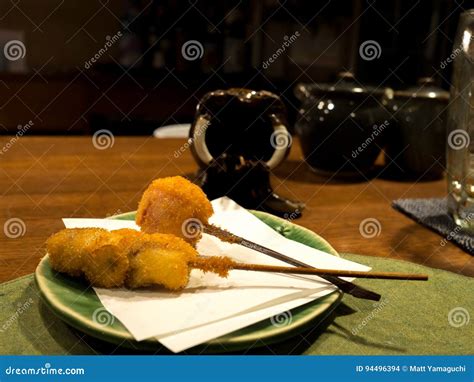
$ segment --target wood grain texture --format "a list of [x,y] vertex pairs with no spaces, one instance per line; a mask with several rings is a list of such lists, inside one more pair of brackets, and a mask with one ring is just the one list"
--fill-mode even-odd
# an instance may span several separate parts
[[[60,219],[64,217],[103,217],[136,209],[140,196],[150,181],[158,177],[177,175],[192,175],[197,169],[184,140],[175,139],[163,140],[141,137],[116,137],[112,148],[99,150],[94,147],[91,137],[22,137],[0,155],[0,184],[2,192],[0,221],[2,230],[0,237],[0,283],[33,272],[44,252],[44,242],[49,235],[63,227]],[[339,251],[402,259],[467,275],[474,276],[474,258],[450,243],[440,245],[442,238],[392,209],[390,204],[393,199],[412,197],[440,197],[446,193],[445,181],[423,182],[398,182],[381,179],[348,183],[341,183],[315,175],[304,164],[298,143],[296,141],[289,159],[275,171],[272,181],[276,190],[283,195],[306,202],[307,206],[302,217],[294,222],[310,229],[323,236]],[[27,230],[22,237],[8,238],[3,231],[6,220],[16,217],[24,221]],[[376,218],[381,224],[380,235],[365,239],[359,232],[359,224],[366,218]],[[0,137],[0,147],[5,147],[12,137]],[[184,154],[174,155],[183,146]]]

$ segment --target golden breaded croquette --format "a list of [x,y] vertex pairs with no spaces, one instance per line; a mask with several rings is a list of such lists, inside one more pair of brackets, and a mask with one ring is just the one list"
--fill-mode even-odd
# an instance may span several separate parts
[[127,251],[127,253],[134,253],[139,249],[142,244],[144,234],[141,232],[133,229],[126,228],[110,231],[119,239],[119,246]]
[[176,290],[184,288],[189,281],[190,269],[187,262],[197,257],[197,253],[193,247],[183,240],[173,235],[163,234],[151,234],[145,235],[143,247],[135,254],[129,256],[130,264],[126,285],[128,288],[135,288],[154,285],[161,285],[170,290]]
[[129,267],[128,253],[126,249],[122,248],[117,245],[111,244],[105,244],[85,255],[84,260],[83,271],[86,278],[93,286],[99,287],[110,288],[123,286],[126,278]]
[[83,264],[83,269],[85,276],[90,283],[95,286],[109,288],[123,286],[129,269],[129,262],[128,258],[129,254],[137,252],[142,244],[140,238],[144,235],[138,231],[131,229],[119,229],[111,231],[108,239],[103,242],[101,246],[90,252],[85,255]]
[[200,224],[207,224],[210,217],[213,213],[213,209],[211,204],[204,193],[199,187],[183,177],[177,176],[154,180],[149,186],[144,193],[139,204],[136,217],[136,223],[140,226],[142,231],[148,233],[166,233],[173,234],[181,238],[194,245],[201,238],[201,233],[197,226],[192,226],[192,222]]
[[110,287],[123,285],[128,267],[128,253],[135,244],[140,233],[135,230],[119,230],[110,232],[100,228],[79,228],[75,229],[64,229],[53,235],[47,240],[47,250],[52,268],[60,272],[66,273],[72,276],[80,276],[84,274],[93,285]]
[[83,229],[65,229],[51,236],[46,243],[52,268],[57,271],[66,273],[72,276],[84,276],[93,286],[109,288],[126,285],[133,288],[152,285],[161,285],[172,290],[184,288],[188,284],[190,269],[187,263],[197,257],[197,252],[191,245],[182,239],[170,234],[148,234],[133,230],[123,229],[110,232],[99,228],[87,228]]
[[141,232],[134,229],[128,228],[122,228],[120,229],[109,231],[115,234],[117,234],[123,237],[124,238],[136,238],[140,236],[141,236]]
[[81,276],[83,273],[83,264],[84,256],[109,237],[110,233],[107,230],[98,228],[77,228],[75,229],[64,229],[52,235],[46,242],[46,246],[52,268],[60,272],[66,273],[72,276]]
[[136,255],[129,273],[126,283],[127,287],[134,288],[156,285],[161,285],[170,290],[176,290],[184,288],[188,284],[190,270],[185,259],[176,251],[168,251],[161,248],[150,248],[141,249]]

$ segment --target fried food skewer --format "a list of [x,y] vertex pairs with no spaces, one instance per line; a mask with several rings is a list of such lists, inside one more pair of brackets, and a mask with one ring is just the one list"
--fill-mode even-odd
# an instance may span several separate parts
[[[204,232],[217,237],[221,240],[233,244],[238,244],[250,249],[252,249],[279,260],[286,263],[297,267],[312,268],[313,267],[305,263],[248,240],[213,225],[208,224],[203,226],[203,232]],[[354,297],[376,301],[381,300],[381,294],[376,293],[333,275],[320,275],[320,277],[330,282],[346,293],[353,295]]]
[[[162,233],[172,233],[182,238],[195,246],[197,242],[205,232],[229,243],[241,245],[295,266],[313,268],[309,265],[235,235],[209,223],[209,219],[213,212],[212,205],[202,190],[196,185],[184,178],[179,176],[156,179],[152,182],[145,191],[139,203],[136,218],[136,222],[144,232],[151,233],[157,232]],[[335,285],[344,292],[353,295],[354,297],[378,301],[382,296],[355,284],[332,275],[321,275],[321,277]]]
[[[192,268],[214,273],[226,278],[230,270],[237,270],[284,273],[315,275],[333,275],[353,277],[417,280],[427,280],[427,275],[419,275],[396,273],[359,272],[295,267],[286,267],[239,263],[227,257],[199,257],[196,250],[188,243],[172,235],[164,234],[146,234],[130,230],[107,231],[100,229],[65,229],[52,236],[47,242],[48,251],[53,269],[74,276],[84,275],[93,286],[112,288],[124,285],[130,288],[159,285],[171,290],[177,290],[186,288]],[[81,256],[77,257],[78,252]]]
[[126,286],[130,288],[135,288],[159,284],[171,290],[184,288],[189,280],[189,269],[187,262],[197,257],[197,252],[192,246],[174,235],[164,234],[145,234],[135,230],[125,229],[110,231],[98,228],[81,228],[77,229],[65,229],[54,234],[47,240],[46,245],[51,266],[54,270],[75,277],[84,276],[93,286],[108,288]]
[[193,245],[202,237],[198,225],[207,222],[214,212],[211,204],[204,193],[200,188],[184,178],[179,176],[172,177],[162,178],[154,180],[143,194],[136,215],[136,222],[144,233],[166,233],[173,234],[179,237]]
[[192,260],[188,263],[190,267],[200,269],[206,272],[211,272],[216,273],[222,277],[227,276],[228,272],[232,270],[238,270],[264,272],[292,274],[317,275],[315,276],[328,275],[333,275],[343,277],[368,278],[373,279],[384,279],[403,280],[424,281],[428,280],[428,276],[424,274],[416,274],[393,272],[376,272],[350,271],[344,270],[324,269],[300,267],[287,267],[257,264],[242,263],[236,262],[227,257],[201,257]]

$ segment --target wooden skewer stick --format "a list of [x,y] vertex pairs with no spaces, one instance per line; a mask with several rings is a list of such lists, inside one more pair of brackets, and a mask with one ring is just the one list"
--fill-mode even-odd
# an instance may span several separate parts
[[318,275],[316,276],[327,275],[342,277],[366,278],[375,279],[382,279],[405,280],[424,281],[428,280],[428,276],[423,274],[413,274],[393,272],[369,272],[351,271],[328,269],[323,269],[299,267],[286,267],[252,264],[236,263],[231,269],[252,271],[271,272],[297,274]]
[[240,270],[292,274],[299,274],[314,275],[318,276],[327,275],[342,277],[367,278],[374,279],[410,280],[417,281],[424,281],[428,280],[428,276],[424,274],[416,274],[393,272],[370,272],[312,268],[275,266],[270,265],[241,263],[235,262],[229,258],[225,257],[202,257],[189,262],[189,266],[193,268],[197,268],[207,272],[213,272],[225,277],[230,270]]
[[[211,224],[207,224],[203,226],[203,231],[220,239],[228,243],[238,244],[257,251],[291,265],[299,267],[312,268],[312,266],[282,254],[238,236]],[[381,299],[381,295],[361,287],[355,284],[337,277],[329,275],[321,275],[321,277],[335,285],[342,291],[355,297],[369,300],[378,301]]]

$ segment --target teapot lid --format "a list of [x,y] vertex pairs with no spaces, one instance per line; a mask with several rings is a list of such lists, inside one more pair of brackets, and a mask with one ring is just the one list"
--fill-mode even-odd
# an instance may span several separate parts
[[296,86],[294,91],[296,96],[300,101],[317,96],[332,94],[333,95],[349,96],[354,97],[362,96],[366,97],[370,94],[377,95],[384,95],[387,89],[385,88],[363,85],[357,81],[354,75],[351,71],[343,71],[337,74],[338,79],[334,84],[326,83],[315,83],[311,84],[305,83],[298,83]]
[[427,99],[436,100],[444,102],[449,100],[449,93],[436,85],[435,80],[431,77],[420,77],[417,81],[417,85],[409,88],[405,90],[398,90],[393,92],[393,96],[397,98],[406,98]]

